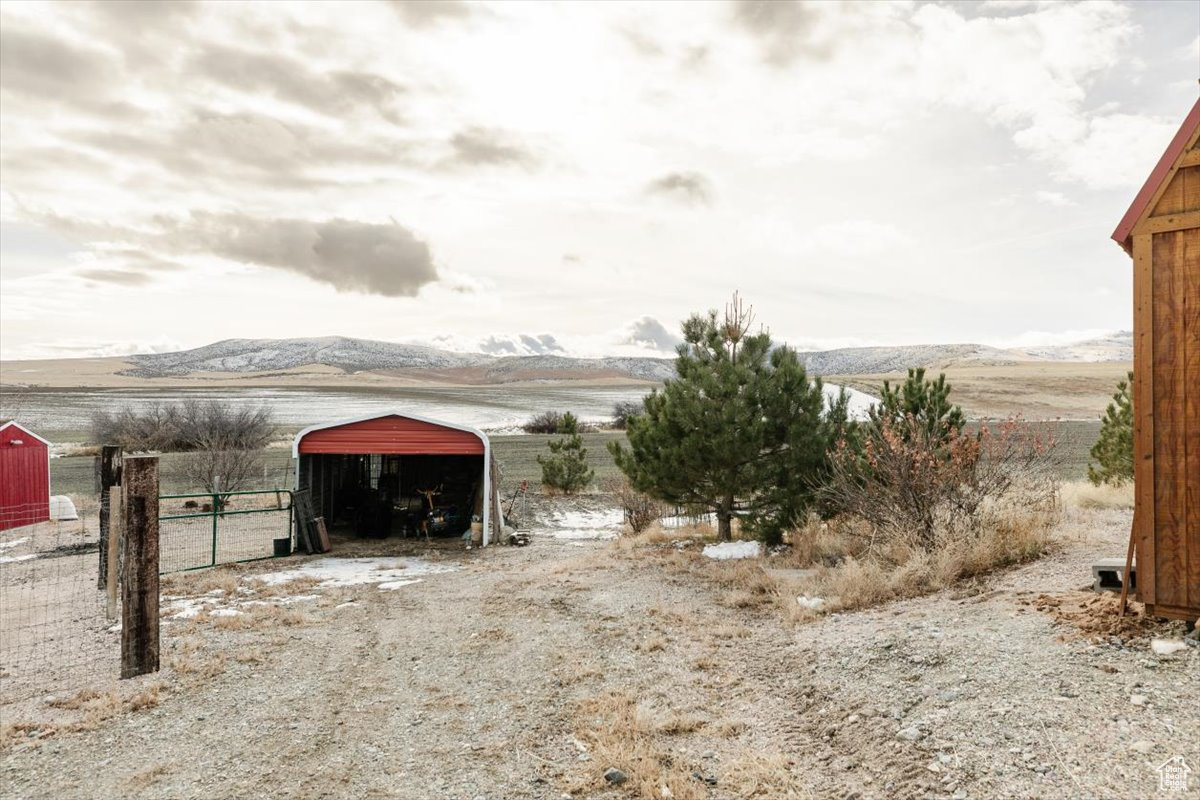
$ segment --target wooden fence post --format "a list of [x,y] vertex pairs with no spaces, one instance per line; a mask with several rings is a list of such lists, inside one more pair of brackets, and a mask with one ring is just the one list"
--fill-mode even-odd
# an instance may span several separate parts
[[123,465],[124,523],[125,542],[122,587],[121,679],[128,678],[159,670],[159,646],[159,482],[157,457],[126,458]]
[[120,484],[120,461],[122,448],[105,444],[102,449],[97,466],[101,510],[99,522],[99,560],[97,589],[103,590],[107,588],[109,572],[108,559],[112,549],[109,545],[110,531],[110,516],[109,511],[113,502],[111,488]]
[[117,617],[117,597],[119,581],[118,567],[120,563],[119,546],[124,530],[123,514],[124,506],[124,497],[122,488],[119,484],[107,489],[108,505],[101,516],[108,521],[109,536],[106,545],[106,552],[101,553],[106,569],[106,614],[109,621]]

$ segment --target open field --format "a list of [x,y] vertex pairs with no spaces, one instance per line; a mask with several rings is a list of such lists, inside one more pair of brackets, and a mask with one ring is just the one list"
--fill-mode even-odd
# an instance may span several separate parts
[[[546,442],[555,435],[494,435],[490,437],[498,461],[503,471],[502,491],[507,494],[524,479],[536,488],[540,484],[541,472],[536,457],[547,453]],[[1098,436],[1099,422],[1042,423],[1059,440],[1057,473],[1065,480],[1076,480],[1085,477],[1089,457],[1088,452]],[[85,498],[94,492],[94,457],[87,455],[58,457],[51,460],[51,483],[53,493]],[[625,440],[624,432],[593,432],[583,434],[589,463],[595,469],[597,484],[620,474],[607,450],[608,442]],[[249,488],[290,488],[294,483],[293,464],[289,447],[273,447],[264,452],[265,471],[262,478]],[[190,492],[196,488],[180,480],[174,466],[180,457],[176,454],[166,454],[161,457],[163,489],[165,493]]]
[[[1102,415],[1118,383],[1133,366],[1128,362],[1032,362],[1006,365],[950,365],[926,370],[931,377],[943,371],[952,387],[952,400],[962,406],[969,416],[980,418],[995,418],[1018,414],[1033,420],[1067,419],[1072,420],[1093,420]],[[827,380],[876,394],[883,381],[904,382],[904,372],[873,375],[830,375]]]
[[[1158,785],[1154,766],[1174,755],[1198,758],[1200,649],[1160,655],[1150,651],[1150,636],[1178,636],[1182,626],[1133,621],[1123,627],[1082,588],[1092,559],[1123,551],[1129,510],[1070,510],[1057,532],[1058,550],[1043,560],[934,595],[800,624],[779,615],[777,602],[733,602],[740,581],[786,602],[789,585],[752,562],[712,562],[699,556],[699,544],[630,549],[615,542],[559,538],[543,525],[530,547],[468,551],[394,540],[339,545],[338,554],[375,557],[416,576],[389,589],[375,583],[334,586],[269,581],[269,574],[315,561],[293,558],[179,576],[165,586],[162,671],[114,689],[33,698],[6,711],[7,737],[0,759],[6,795],[25,798],[448,798],[620,798],[704,800],[743,798],[949,798],[1152,797]],[[629,781],[617,790],[601,777],[611,766],[625,771]],[[558,506],[542,500],[543,524]]]

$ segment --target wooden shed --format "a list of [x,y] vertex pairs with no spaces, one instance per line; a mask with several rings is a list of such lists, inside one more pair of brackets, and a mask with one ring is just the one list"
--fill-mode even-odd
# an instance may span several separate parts
[[49,471],[49,442],[15,421],[0,421],[0,531],[49,520],[50,502]]
[[301,431],[294,440],[293,455],[296,460],[296,488],[310,491],[315,511],[331,528],[338,527],[353,535],[383,538],[395,534],[430,533],[457,537],[468,532],[473,518],[482,522],[482,544],[498,541],[502,520],[499,508],[497,472],[487,435],[474,428],[399,412],[314,425]]
[[1149,614],[1189,620],[1200,618],[1200,141],[1200,104],[1198,100],[1112,236],[1133,258],[1134,340],[1134,436],[1136,589]]

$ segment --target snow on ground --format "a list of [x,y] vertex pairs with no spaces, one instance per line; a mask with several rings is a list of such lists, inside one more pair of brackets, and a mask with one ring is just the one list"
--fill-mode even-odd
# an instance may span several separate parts
[[409,582],[416,576],[454,571],[457,567],[446,565],[438,565],[416,558],[397,559],[393,558],[341,558],[332,557],[317,559],[303,563],[295,569],[261,574],[257,578],[270,585],[276,585],[303,578],[316,578],[322,581],[319,585],[323,587],[348,586],[375,583],[380,584],[400,581]]
[[26,555],[10,556],[0,556],[0,564],[24,561],[36,558],[36,554],[24,554]]
[[712,559],[723,560],[753,558],[761,555],[761,544],[756,541],[737,541],[735,542],[726,542],[706,545],[701,553],[705,556]]
[[0,542],[0,549],[6,549],[18,546],[29,541],[29,537],[25,537],[6,542]]
[[851,419],[863,420],[867,418],[869,408],[879,402],[878,398],[852,388],[831,384],[825,384],[823,389],[827,405],[833,402],[837,397],[840,391],[845,390],[848,396],[848,414]]
[[570,540],[602,539],[616,538],[624,522],[623,511],[617,507],[599,510],[580,510],[558,511],[551,514],[545,529],[546,533],[555,538]]

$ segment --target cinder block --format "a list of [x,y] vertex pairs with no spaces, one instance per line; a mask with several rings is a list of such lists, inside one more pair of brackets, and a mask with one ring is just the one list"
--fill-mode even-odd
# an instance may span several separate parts
[[[1104,591],[1111,591],[1120,592],[1124,584],[1125,559],[1116,558],[1100,559],[1092,565],[1093,579],[1093,591],[1099,592]],[[1136,589],[1136,562],[1133,563],[1129,577],[1129,586],[1131,591]]]

